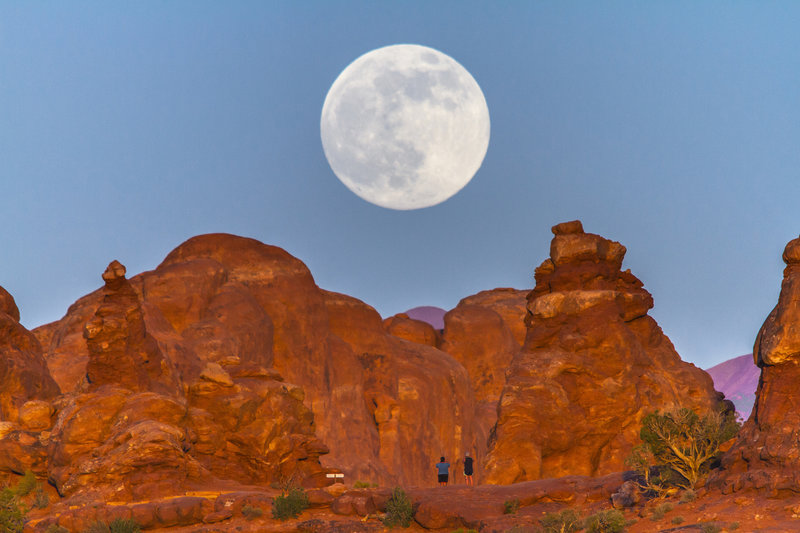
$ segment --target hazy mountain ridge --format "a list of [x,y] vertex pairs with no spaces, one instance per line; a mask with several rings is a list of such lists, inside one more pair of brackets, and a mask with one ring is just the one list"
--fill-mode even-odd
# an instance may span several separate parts
[[724,393],[726,398],[734,402],[737,410],[745,420],[749,417],[755,401],[757,387],[760,374],[760,369],[753,363],[753,354],[746,354],[725,361],[706,370],[713,380],[716,389]]

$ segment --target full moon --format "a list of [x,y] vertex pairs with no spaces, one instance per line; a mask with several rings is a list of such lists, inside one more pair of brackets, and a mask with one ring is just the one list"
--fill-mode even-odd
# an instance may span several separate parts
[[487,104],[481,89],[467,70],[446,54],[424,46],[403,44],[384,47],[365,53],[345,68],[333,83],[324,101],[321,118],[321,138],[325,155],[335,175],[354,193],[366,201],[386,208],[406,210],[428,207],[441,203],[460,191],[473,177],[481,165],[489,144],[490,122]]

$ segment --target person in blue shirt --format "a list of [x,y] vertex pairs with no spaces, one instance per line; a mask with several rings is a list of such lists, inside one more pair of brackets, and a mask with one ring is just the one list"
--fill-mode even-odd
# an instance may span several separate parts
[[438,473],[438,481],[440,486],[446,486],[448,482],[449,478],[449,470],[450,464],[446,461],[444,456],[440,457],[440,462],[435,465],[437,469]]

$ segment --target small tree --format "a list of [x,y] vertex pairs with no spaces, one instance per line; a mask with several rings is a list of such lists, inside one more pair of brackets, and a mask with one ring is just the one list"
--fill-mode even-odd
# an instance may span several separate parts
[[661,413],[657,411],[643,417],[640,437],[644,444],[635,448],[627,461],[642,477],[641,487],[661,495],[677,488],[693,489],[701,478],[707,474],[714,460],[718,458],[721,444],[735,436],[739,428],[734,412],[710,412],[701,417],[690,408],[679,408]]

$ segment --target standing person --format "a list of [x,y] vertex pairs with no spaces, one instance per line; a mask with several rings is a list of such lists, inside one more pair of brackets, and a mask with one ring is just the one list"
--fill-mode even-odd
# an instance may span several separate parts
[[440,486],[446,486],[448,482],[449,478],[449,470],[450,464],[446,461],[444,456],[440,457],[440,462],[435,465],[437,469],[438,473],[438,481]]
[[474,485],[472,477],[474,472],[473,469],[473,460],[470,456],[470,452],[467,452],[464,461],[464,469],[465,483],[470,486]]

